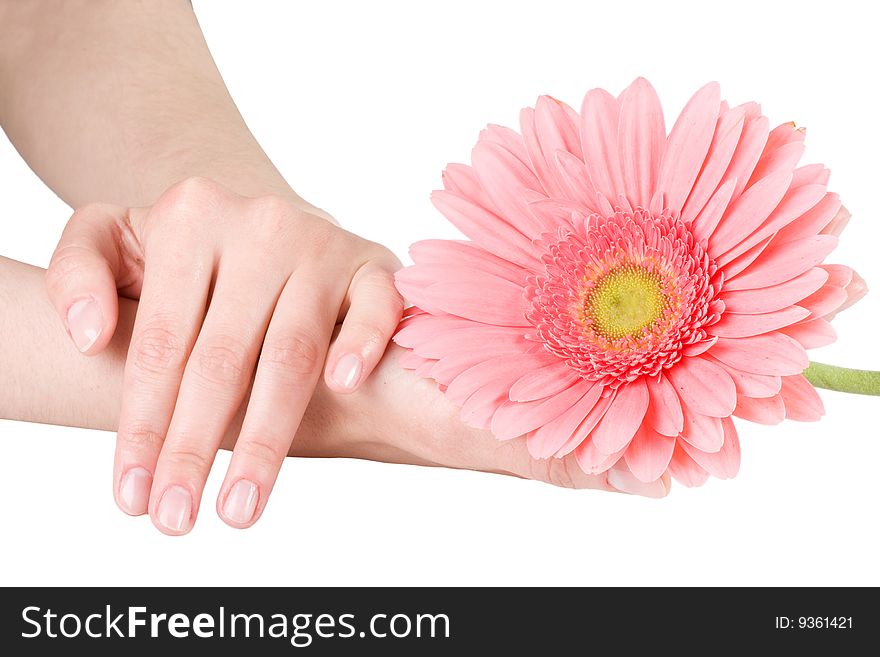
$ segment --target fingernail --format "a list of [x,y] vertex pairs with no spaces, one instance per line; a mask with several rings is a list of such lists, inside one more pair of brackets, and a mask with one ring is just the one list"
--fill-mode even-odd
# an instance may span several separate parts
[[120,506],[124,512],[130,515],[141,515],[147,513],[152,479],[151,474],[145,469],[141,467],[133,467],[125,474],[121,481],[118,498]]
[[258,499],[258,487],[253,483],[244,479],[237,482],[231,489],[227,496],[223,509],[224,515],[230,520],[236,523],[243,524],[249,523],[253,518]]
[[158,523],[171,533],[183,533],[189,529],[192,506],[192,497],[187,490],[179,486],[171,486],[165,492],[160,500],[157,517]]
[[608,471],[607,476],[607,481],[610,486],[621,492],[645,497],[658,498],[665,497],[668,491],[663,481],[659,479],[653,482],[642,482],[629,472],[613,469]]
[[353,389],[362,372],[363,364],[361,360],[358,356],[349,353],[342,356],[338,361],[333,371],[331,378],[340,386],[346,389]]
[[75,302],[69,309],[67,315],[67,323],[70,334],[77,348],[82,352],[86,352],[93,346],[100,336],[103,328],[103,317],[99,305],[90,297]]

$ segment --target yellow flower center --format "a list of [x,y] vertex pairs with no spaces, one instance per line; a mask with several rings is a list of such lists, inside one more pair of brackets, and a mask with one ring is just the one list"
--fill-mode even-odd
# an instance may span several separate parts
[[627,265],[610,272],[599,281],[586,296],[583,308],[585,315],[591,319],[595,329],[609,339],[613,340],[638,334],[644,329],[652,325],[662,314],[669,301],[662,292],[660,278],[657,274],[641,267]]

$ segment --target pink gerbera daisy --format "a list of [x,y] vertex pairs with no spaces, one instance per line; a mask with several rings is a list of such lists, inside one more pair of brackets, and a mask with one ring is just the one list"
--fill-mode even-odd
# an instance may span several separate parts
[[450,164],[443,177],[444,189],[433,194],[434,205],[471,241],[428,240],[412,245],[414,265],[397,274],[398,289],[416,305],[394,340],[409,349],[403,364],[439,382],[469,425],[490,429],[499,440],[524,436],[534,458],[563,457],[573,452],[582,470],[593,475],[624,465],[641,481],[655,481],[668,471],[685,485],[700,485],[708,476],[733,477],[739,468],[739,443],[731,415],[771,425],[784,419],[815,420],[823,414],[822,401],[802,373],[809,364],[805,349],[829,344],[836,336],[827,319],[865,291],[863,281],[847,266],[821,264],[835,246],[848,213],[826,188],[829,172],[821,165],[797,166],[804,149],[804,132],[788,122],[772,130],[754,102],[729,109],[715,83],[706,85],[690,99],[667,137],[658,96],[647,81],[639,78],[617,98],[598,88],[586,94],[580,115],[562,102],[546,96],[521,113],[521,134],[493,124],[480,135],[470,166]]

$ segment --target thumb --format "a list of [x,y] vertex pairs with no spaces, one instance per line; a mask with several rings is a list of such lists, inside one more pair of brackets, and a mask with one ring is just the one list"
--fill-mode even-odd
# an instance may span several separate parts
[[127,208],[103,204],[91,204],[75,211],[65,228],[52,257],[46,276],[47,289],[50,300],[64,323],[73,342],[79,351],[91,355],[100,353],[110,341],[115,330],[118,316],[117,283],[121,270],[120,238],[123,225],[127,222]]

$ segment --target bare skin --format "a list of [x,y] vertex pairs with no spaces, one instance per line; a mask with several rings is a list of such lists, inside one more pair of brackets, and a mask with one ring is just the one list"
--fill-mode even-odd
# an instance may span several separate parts
[[[189,2],[185,0],[33,0],[0,2],[0,123],[29,166],[76,211],[61,238],[49,268],[48,293],[75,346],[90,357],[109,347],[117,328],[117,293],[140,301],[124,376],[114,472],[116,502],[129,515],[149,513],[161,532],[185,534],[194,522],[211,461],[254,376],[249,413],[223,488],[244,486],[250,499],[267,497],[318,380],[342,395],[356,390],[377,366],[404,307],[391,276],[401,263],[386,249],[341,229],[327,213],[304,201],[285,181],[245,125],[214,63]],[[249,506],[235,505],[223,519],[240,525]],[[332,349],[329,342],[338,321],[343,323]],[[291,400],[279,410],[276,400]]]
[[[118,429],[113,492],[120,509],[132,515],[149,513],[156,527],[167,534],[186,534],[195,522],[208,472],[221,442],[242,428],[218,501],[222,519],[234,526],[250,526],[259,516],[294,437],[302,445],[312,444],[296,432],[301,421],[308,425],[313,393],[325,415],[334,417],[364,401],[358,394],[379,396],[374,427],[347,426],[345,432],[372,433],[411,406],[427,417],[411,419],[394,434],[407,437],[413,426],[447,425],[457,436],[452,411],[397,369],[391,356],[379,363],[403,308],[391,276],[400,263],[387,249],[340,229],[329,215],[296,195],[254,138],[236,107],[211,56],[191,6],[186,0],[30,0],[0,0],[0,124],[30,166],[75,212],[58,245],[46,278],[50,299],[71,340],[87,357],[110,356],[123,377],[113,389],[112,416],[102,401],[69,399],[66,407],[74,416],[104,408],[96,426]],[[442,431],[431,430],[413,444],[398,445],[372,435],[367,443],[406,453],[411,461],[529,473],[497,461],[472,451],[469,439],[453,450],[466,456],[452,458]],[[65,371],[81,373],[93,365],[80,361]],[[430,447],[438,434],[444,442],[440,455]],[[512,450],[486,441],[490,453]],[[136,311],[117,294],[140,301]],[[57,366],[46,370],[46,377],[61,376]],[[373,405],[358,416],[368,424]],[[349,402],[328,393],[355,394]],[[559,478],[555,469],[544,478]]]
[[[523,438],[500,443],[485,431],[468,428],[459,420],[457,408],[446,400],[433,381],[418,378],[397,364],[401,349],[391,345],[375,373],[355,394],[339,395],[320,384],[310,402],[288,453],[294,457],[347,457],[408,464],[478,470],[543,481],[565,487],[616,490],[655,497],[666,495],[670,484],[667,476],[654,484],[642,484],[626,472],[614,471],[612,487],[604,476],[585,476],[572,458],[537,461],[529,456]],[[119,329],[107,349],[95,358],[84,359],[65,338],[50,303],[41,292],[46,271],[0,257],[0,354],[0,391],[0,416],[7,418],[115,431],[119,418],[124,364],[137,303],[121,299]],[[245,410],[241,408],[223,438],[223,449],[233,449]],[[267,499],[258,500],[257,517],[264,510]]]

